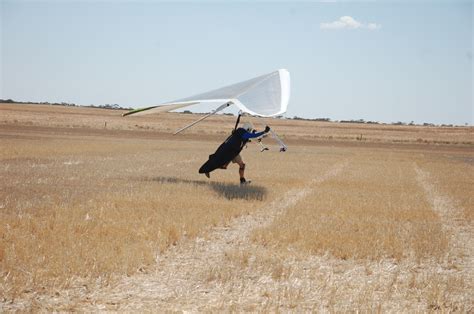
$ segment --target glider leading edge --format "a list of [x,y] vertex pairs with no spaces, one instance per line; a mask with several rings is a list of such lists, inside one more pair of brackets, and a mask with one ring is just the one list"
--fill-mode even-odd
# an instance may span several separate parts
[[268,150],[261,142],[262,138],[269,132],[280,146],[280,152],[286,151],[287,147],[274,131],[267,126],[264,131],[256,133],[251,123],[245,123],[242,127],[238,128],[241,116],[245,114],[263,117],[272,117],[280,115],[286,111],[290,95],[290,76],[288,70],[281,69],[252,79],[197,95],[177,100],[160,105],[137,109],[124,113],[123,116],[134,115],[142,115],[155,113],[166,112],[202,103],[216,103],[220,105],[208,114],[194,122],[178,130],[173,134],[177,134],[191,127],[201,121],[232,105],[236,105],[240,109],[233,133],[219,147],[214,154],[210,155],[208,161],[199,169],[199,173],[204,173],[208,178],[210,172],[216,169],[225,169],[231,161],[238,164],[241,183],[247,183],[244,176],[245,165],[239,153],[248,141],[252,138],[256,138],[261,146],[263,151]]

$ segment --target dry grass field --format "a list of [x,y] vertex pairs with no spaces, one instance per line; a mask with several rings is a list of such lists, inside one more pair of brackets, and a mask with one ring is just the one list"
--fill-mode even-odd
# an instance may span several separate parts
[[0,104],[0,311],[94,311],[105,310],[138,311],[180,310],[201,311],[309,311],[473,312],[474,308],[474,171],[474,129],[470,127],[436,127],[348,124],[308,121],[251,119],[258,128],[269,123],[290,146],[287,153],[278,153],[276,144],[266,139],[271,151],[261,153],[258,145],[251,142],[242,154],[247,164],[247,176],[254,182],[247,186],[239,186],[237,165],[211,173],[211,180],[197,173],[198,168],[224,139],[233,127],[235,117],[215,116],[175,137],[171,132],[196,119],[198,115],[178,114],[122,118],[119,110],[53,106]]

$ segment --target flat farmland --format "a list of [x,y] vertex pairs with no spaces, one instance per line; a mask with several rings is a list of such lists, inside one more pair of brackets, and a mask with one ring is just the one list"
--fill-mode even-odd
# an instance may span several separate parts
[[268,123],[285,140],[290,150],[281,154],[272,139],[263,140],[270,150],[262,153],[257,143],[249,143],[241,153],[247,165],[246,176],[253,181],[250,185],[239,186],[237,165],[211,173],[210,179],[198,174],[197,169],[227,136],[233,128],[235,117],[222,115],[211,117],[180,135],[172,136],[173,131],[197,119],[201,115],[172,113],[139,117],[121,117],[122,110],[36,105],[0,104],[0,311],[91,311],[108,310],[131,311],[187,310],[192,311],[452,311],[469,312],[474,309],[474,199],[474,129],[470,127],[434,127],[363,124],[249,118],[259,130]]

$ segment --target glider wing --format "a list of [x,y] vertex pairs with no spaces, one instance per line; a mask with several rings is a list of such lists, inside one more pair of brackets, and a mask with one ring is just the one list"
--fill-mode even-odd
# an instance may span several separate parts
[[133,110],[123,115],[138,114],[145,114],[169,111],[200,103],[212,103],[214,102],[222,104],[228,102],[234,103],[239,109],[248,114],[265,117],[270,117],[280,115],[286,111],[290,95],[290,76],[288,70],[282,69],[245,81],[200,94],[166,103],[160,106],[157,106]]
[[142,115],[157,113],[166,112],[177,109],[197,104],[200,102],[181,102],[183,103],[179,103],[164,105],[153,106],[149,107],[136,109],[123,114],[121,115],[123,116],[132,115],[132,114],[137,116]]

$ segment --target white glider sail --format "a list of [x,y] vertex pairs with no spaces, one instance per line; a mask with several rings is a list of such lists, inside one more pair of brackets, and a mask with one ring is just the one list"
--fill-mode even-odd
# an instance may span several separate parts
[[139,115],[156,113],[169,111],[201,103],[217,103],[221,105],[227,103],[236,105],[241,111],[252,115],[266,117],[271,117],[280,115],[286,112],[290,94],[290,74],[286,69],[282,69],[245,81],[193,96],[166,103],[159,106],[155,106],[133,110],[123,115]]

